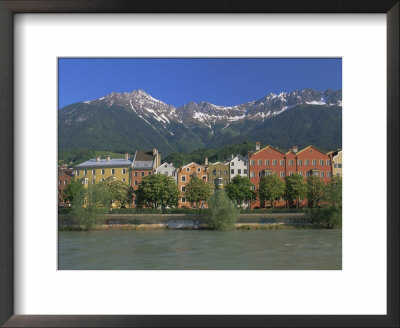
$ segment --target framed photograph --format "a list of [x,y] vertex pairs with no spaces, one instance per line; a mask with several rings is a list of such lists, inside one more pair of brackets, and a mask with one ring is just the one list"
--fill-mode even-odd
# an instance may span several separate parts
[[[0,323],[6,327],[19,326],[238,326],[296,327],[355,326],[398,327],[398,242],[399,56],[399,1],[302,2],[290,0],[277,3],[265,2],[195,3],[152,1],[98,1],[79,3],[64,1],[0,1],[1,125],[1,219]],[[240,198],[232,190],[247,181],[254,197]],[[341,202],[342,148],[344,154],[343,207]],[[162,183],[169,192],[157,194],[153,183]],[[296,184],[304,189],[293,196],[288,186]],[[230,226],[230,232],[213,232]],[[278,187],[278,196],[269,193]],[[340,177],[340,197],[336,187]]]

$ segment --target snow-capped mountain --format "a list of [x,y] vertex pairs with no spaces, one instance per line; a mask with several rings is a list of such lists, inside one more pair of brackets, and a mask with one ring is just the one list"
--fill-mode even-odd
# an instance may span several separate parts
[[333,90],[329,89],[323,92],[310,89],[291,91],[277,94],[272,93],[258,100],[234,106],[220,106],[206,102],[202,102],[198,103],[192,102],[177,108],[174,107],[154,98],[143,90],[135,90],[131,92],[118,93],[114,92],[101,98],[91,101],[86,101],[83,103],[94,105],[104,104],[109,107],[113,106],[121,106],[132,110],[149,125],[152,124],[146,120],[151,117],[160,122],[164,123],[165,127],[172,121],[178,122],[190,127],[196,124],[205,126],[212,130],[214,125],[218,123],[227,124],[238,121],[255,120],[263,120],[277,115],[298,105],[305,104],[328,106],[342,106],[341,96],[342,96],[341,90]]
[[[325,91],[319,91],[311,89],[304,89],[276,94],[272,93],[260,99],[233,106],[219,106],[205,101],[199,103],[191,102],[179,107],[175,107],[154,98],[143,90],[138,90],[120,93],[114,92],[98,99],[75,103],[59,110],[59,148],[95,148],[99,149],[122,147],[120,148],[156,145],[162,143],[158,147],[168,152],[172,151],[193,150],[205,146],[226,143],[233,140],[252,139],[249,135],[257,133],[264,136],[266,127],[278,124],[276,118],[286,116],[288,121],[294,115],[303,115],[298,108],[309,108],[313,111],[320,110],[316,115],[337,115],[339,107],[341,116],[342,96],[342,91],[329,89]],[[285,122],[280,119],[279,124],[285,127]],[[295,144],[301,143],[295,140]]]

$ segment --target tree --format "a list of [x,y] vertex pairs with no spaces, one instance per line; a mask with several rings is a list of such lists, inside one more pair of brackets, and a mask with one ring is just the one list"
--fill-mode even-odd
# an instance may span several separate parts
[[248,202],[256,200],[256,193],[251,189],[252,185],[249,178],[237,175],[226,185],[225,190],[229,198],[237,203],[241,207],[244,202]]
[[130,206],[132,200],[133,192],[133,188],[125,182],[117,180],[113,180],[111,176],[104,181],[100,182],[100,184],[104,185],[108,190],[110,194],[111,198],[111,203],[113,203],[118,207],[127,206],[125,205]]
[[270,201],[273,208],[274,206],[274,202],[280,199],[284,196],[285,192],[285,182],[276,176],[271,174],[263,177],[260,182],[258,192],[260,202],[263,206],[266,201]]
[[306,195],[308,202],[308,206],[312,208],[317,207],[318,207],[319,204],[321,200],[323,200],[325,192],[325,186],[324,182],[318,177],[312,175],[307,178],[307,195]]
[[342,178],[340,177],[332,177],[331,181],[325,186],[325,195],[324,199],[334,208],[341,208],[342,206]]
[[286,183],[284,196],[291,206],[296,200],[297,209],[299,206],[299,199],[305,198],[307,191],[307,186],[304,180],[303,176],[302,176],[298,174],[291,174],[293,175],[286,176],[285,179],[285,185]]
[[211,196],[212,192],[212,188],[210,184],[205,181],[201,179],[198,179],[196,175],[193,175],[191,179],[187,185],[186,186],[185,192],[185,196],[189,202],[195,203],[198,208],[201,202],[202,206],[208,199]]
[[175,181],[172,177],[161,174],[155,174],[146,177],[142,180],[138,188],[135,192],[136,196],[136,200],[140,206],[144,205],[149,206],[156,208],[161,206],[163,210],[166,206],[176,206],[178,202],[179,194],[178,187]]
[[100,184],[89,184],[87,189],[83,188],[81,192],[74,199],[72,203],[72,208],[71,215],[78,220],[79,223],[84,226],[87,231],[96,223],[100,216],[106,214],[109,210],[109,206],[111,199],[111,195],[108,189],[104,185]]
[[82,194],[83,190],[84,189],[81,181],[77,179],[71,179],[70,183],[67,186],[65,190],[64,199],[67,202],[72,203],[76,197],[78,197]]
[[209,209],[205,221],[209,229],[223,230],[227,230],[233,228],[235,223],[236,223],[239,211],[236,208],[223,190],[216,190],[214,194],[210,198],[208,204]]

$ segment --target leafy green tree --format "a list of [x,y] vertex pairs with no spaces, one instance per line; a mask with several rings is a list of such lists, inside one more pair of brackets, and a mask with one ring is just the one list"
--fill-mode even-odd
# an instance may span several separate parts
[[100,184],[104,185],[108,190],[111,196],[111,202],[115,204],[118,207],[127,206],[129,207],[131,203],[133,194],[133,188],[128,184],[122,181],[112,179],[112,177],[108,177],[105,181],[100,182]]
[[308,206],[312,208],[317,207],[318,207],[319,203],[323,200],[325,192],[325,184],[319,177],[311,175],[307,178],[307,195],[306,195],[308,203]]
[[252,185],[249,178],[237,175],[226,185],[225,190],[229,198],[237,203],[241,207],[244,202],[250,202],[256,200],[256,193],[251,189]]
[[342,206],[342,178],[340,177],[332,177],[331,181],[325,186],[325,200],[334,208],[341,208]]
[[77,179],[71,179],[70,183],[67,186],[65,190],[64,199],[67,202],[72,203],[76,197],[80,197],[82,193],[84,188],[81,181]]
[[198,208],[200,204],[202,205],[206,202],[211,195],[212,193],[212,186],[208,183],[202,179],[198,179],[196,175],[192,175],[191,179],[187,185],[186,184],[185,195],[186,199],[190,202],[195,203]]
[[166,206],[176,206],[178,202],[179,194],[178,187],[175,181],[172,177],[161,174],[155,174],[146,177],[142,180],[138,188],[135,192],[137,201],[140,206],[144,205],[156,208],[161,206],[163,210]]
[[111,199],[111,195],[108,189],[104,185],[100,184],[89,184],[88,188],[84,188],[74,199],[72,203],[72,208],[71,215],[82,225],[84,225],[85,229],[88,230],[96,223],[101,216],[106,214],[109,210],[109,206]]
[[208,202],[208,207],[209,209],[206,216],[205,222],[210,229],[221,230],[225,230],[232,229],[237,220],[239,212],[237,208],[236,208],[223,190],[217,190],[210,198]]
[[276,176],[271,174],[263,177],[260,182],[258,192],[260,202],[263,206],[268,200],[274,208],[274,202],[280,199],[284,196],[285,192],[285,182]]
[[300,199],[305,198],[307,193],[307,186],[304,180],[303,176],[302,176],[298,174],[291,174],[293,175],[286,176],[285,179],[285,191],[284,198],[288,201],[290,205],[294,204],[296,202],[297,209],[299,206]]

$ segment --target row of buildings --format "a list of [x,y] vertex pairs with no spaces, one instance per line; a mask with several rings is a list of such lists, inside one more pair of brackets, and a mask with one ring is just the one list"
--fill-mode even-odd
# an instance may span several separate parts
[[[235,176],[240,175],[249,178],[252,184],[252,189],[257,190],[262,177],[271,174],[275,175],[282,179],[286,176],[296,173],[306,178],[311,175],[318,176],[325,182],[329,182],[332,176],[342,176],[342,151],[338,150],[326,153],[311,145],[301,150],[295,145],[289,151],[284,152],[275,147],[267,146],[261,149],[260,143],[256,142],[254,151],[249,153],[245,156],[240,155],[232,156],[224,162],[209,163],[206,157],[204,164],[192,163],[175,168],[172,163],[161,163],[161,153],[155,148],[151,151],[136,151],[132,158],[127,153],[123,159],[103,158],[97,157],[78,165],[74,169],[70,169],[65,166],[59,168],[59,203],[63,206],[63,193],[71,178],[80,179],[84,185],[97,183],[111,177],[112,178],[130,184],[136,191],[144,177],[154,174],[164,174],[172,177],[175,181],[181,194],[178,203],[178,207],[188,207],[192,205],[185,199],[185,188],[193,176],[210,183],[214,189],[223,189]],[[256,201],[252,207],[260,206]]]

